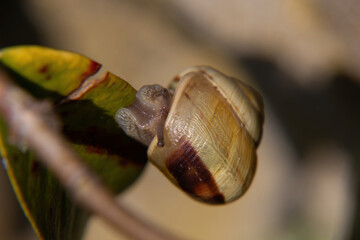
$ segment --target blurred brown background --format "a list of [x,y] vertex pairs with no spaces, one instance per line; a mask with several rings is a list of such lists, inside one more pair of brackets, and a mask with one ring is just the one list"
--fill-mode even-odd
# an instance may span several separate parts
[[[210,65],[226,73],[251,82],[265,96],[266,114],[264,136],[258,152],[258,169],[252,186],[243,198],[227,206],[213,207],[197,203],[172,186],[154,167],[149,165],[141,179],[118,199],[141,217],[185,239],[207,240],[216,239],[251,239],[255,240],[276,239],[360,239],[359,188],[360,124],[360,2],[356,0],[216,0],[209,1],[173,0],[80,0],[76,1],[22,0],[6,0],[0,2],[0,47],[22,44],[39,44],[81,53],[103,64],[103,69],[108,70],[124,78],[137,88],[144,84],[158,83],[166,86],[172,77],[184,68],[194,65]],[[16,202],[4,170],[0,168],[0,239],[36,239]],[[124,239],[95,217],[91,221],[85,235],[85,240],[106,239]]]

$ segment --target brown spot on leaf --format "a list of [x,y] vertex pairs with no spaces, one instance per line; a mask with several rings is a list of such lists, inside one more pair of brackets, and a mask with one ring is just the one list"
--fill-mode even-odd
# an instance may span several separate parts
[[48,75],[45,76],[46,81],[47,80],[50,80],[51,79],[51,75],[49,75],[48,72],[49,74],[49,66],[50,65],[46,64],[44,65],[40,68],[39,68],[38,72],[42,74],[46,74]]
[[194,197],[206,202],[216,204],[220,204],[225,202],[224,196],[222,194],[219,190],[214,178],[210,172],[207,168],[202,162],[198,154],[188,141],[182,138],[179,142],[178,149],[167,159],[165,163],[167,168],[177,181],[181,188]]
[[48,71],[48,69],[49,65],[47,64],[43,66],[39,69],[39,73],[44,74]]

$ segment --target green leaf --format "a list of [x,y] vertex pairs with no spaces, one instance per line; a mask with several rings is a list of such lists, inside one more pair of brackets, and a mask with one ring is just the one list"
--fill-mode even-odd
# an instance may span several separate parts
[[[37,46],[16,46],[3,49],[0,54],[1,62],[15,73],[23,77],[19,82],[22,85],[36,96],[44,98],[51,98],[55,100],[59,100],[59,98],[67,95],[81,84],[83,80],[97,72],[101,65],[79,54]],[[40,93],[39,88],[43,88]]]
[[[123,80],[110,73],[98,80],[85,80],[90,76],[97,72],[100,67],[98,63],[78,54],[36,46],[19,46],[4,49],[0,51],[0,62],[8,70],[19,85],[23,87],[36,97],[53,101],[55,105],[55,110],[62,121],[64,134],[74,148],[82,158],[101,178],[104,183],[115,193],[120,193],[134,182],[143,170],[146,162],[146,148],[125,135],[114,120],[114,115],[119,108],[128,106],[134,100],[136,90]],[[20,149],[9,141],[11,133],[4,122],[0,117],[0,152],[5,162],[8,175],[18,199],[37,234],[42,239],[80,239],[89,215],[72,202],[62,187],[49,171],[39,165],[33,153],[25,149]]]

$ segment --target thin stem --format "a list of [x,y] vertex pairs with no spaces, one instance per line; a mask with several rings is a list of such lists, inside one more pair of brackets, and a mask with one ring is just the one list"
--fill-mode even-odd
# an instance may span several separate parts
[[152,239],[156,240],[165,239],[176,239],[143,222],[117,203],[112,193],[105,188],[96,177],[80,159],[56,128],[54,122],[58,121],[55,116],[51,107],[43,102],[36,100],[31,96],[11,82],[8,77],[0,69],[0,113],[8,125],[14,136],[21,142],[26,142],[28,147],[35,152],[43,164],[51,171],[79,205],[85,207],[91,212],[96,214],[118,230],[132,239]]

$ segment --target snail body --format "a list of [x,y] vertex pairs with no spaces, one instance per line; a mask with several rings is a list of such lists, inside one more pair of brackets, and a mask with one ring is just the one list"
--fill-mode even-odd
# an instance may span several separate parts
[[252,88],[239,80],[229,77],[209,67],[192,67],[182,72],[175,78],[178,82],[174,94],[158,85],[145,86],[139,90],[134,103],[128,108],[120,109],[116,116],[116,120],[121,128],[129,135],[149,146],[148,151],[148,159],[175,184],[195,199],[208,203],[219,204],[233,201],[241,196],[249,187],[256,169],[256,148],[261,138],[263,119],[263,104],[261,96]]

